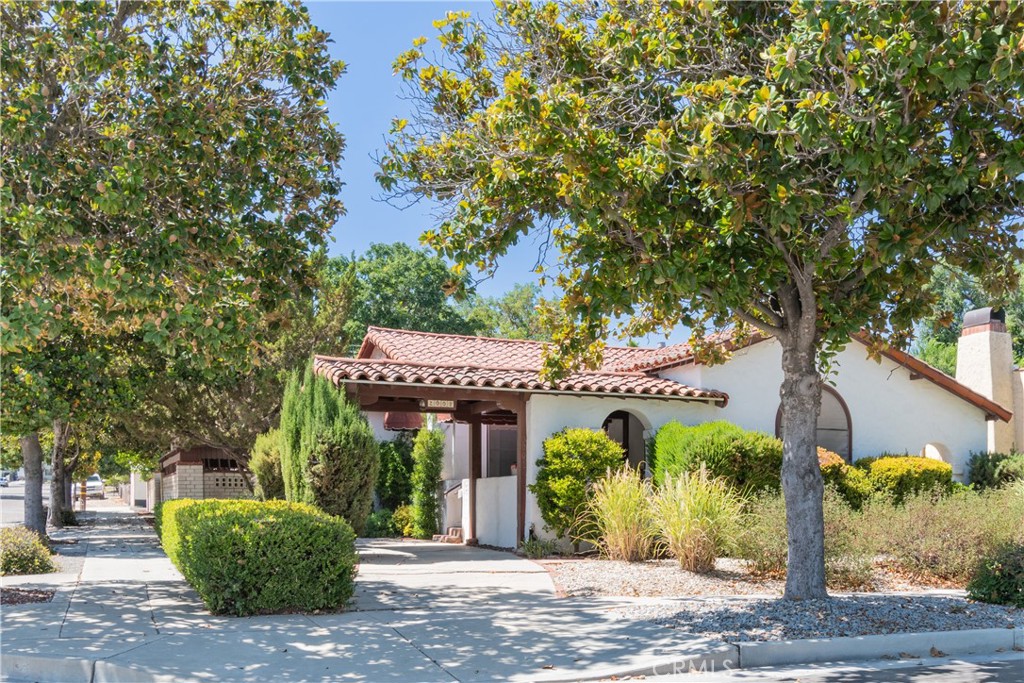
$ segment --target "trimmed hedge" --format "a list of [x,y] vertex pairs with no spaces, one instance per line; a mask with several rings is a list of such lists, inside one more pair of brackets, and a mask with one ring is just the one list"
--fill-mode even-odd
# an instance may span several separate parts
[[952,469],[951,465],[942,461],[921,456],[897,455],[884,455],[876,458],[866,458],[856,461],[855,466],[865,471],[874,490],[891,496],[894,502],[901,503],[909,496],[922,492],[933,491],[944,494],[953,491]]
[[1024,480],[1024,452],[1012,451],[1008,453],[972,453],[969,463],[969,481],[977,488],[991,488],[1000,487],[1019,480]]
[[865,471],[848,465],[840,455],[819,446],[818,451],[818,459],[824,483],[833,486],[852,508],[859,510],[863,504],[872,494],[874,489]]
[[716,421],[689,427],[670,421],[655,434],[652,452],[655,462],[654,480],[658,486],[670,477],[677,477],[684,472],[696,472],[703,463],[711,476],[723,478],[736,487],[752,491],[763,489],[779,490],[782,460],[782,441],[765,433],[749,431],[726,421]]
[[345,521],[308,505],[277,501],[180,499],[164,502],[157,510],[157,528],[164,550],[214,614],[248,615],[280,612],[342,608],[353,594],[356,570],[355,533]]

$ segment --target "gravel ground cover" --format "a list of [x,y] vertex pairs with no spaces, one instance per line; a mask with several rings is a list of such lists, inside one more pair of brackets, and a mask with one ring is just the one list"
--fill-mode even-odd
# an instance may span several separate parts
[[0,604],[7,605],[48,602],[53,598],[55,591],[50,590],[25,589],[9,587],[4,587],[0,589]]
[[[554,582],[560,593],[569,597],[615,596],[622,597],[728,596],[745,595],[773,596],[782,594],[784,583],[782,579],[750,575],[743,560],[724,558],[717,560],[715,572],[707,574],[698,574],[681,570],[675,560],[656,560],[639,563],[631,563],[592,558],[582,559],[548,559],[539,561],[551,574]],[[890,592],[918,591],[935,588],[959,588],[952,584],[934,581],[924,582],[917,578],[905,575],[892,567],[881,564],[876,566],[870,586],[856,588],[865,591]]]
[[1024,626],[1024,610],[973,602],[959,596],[918,595],[857,594],[834,597],[829,600],[790,602],[772,599],[731,598],[711,598],[624,607],[617,609],[623,618],[650,621],[691,633],[697,633],[728,642],[781,640],[929,631],[939,631]]

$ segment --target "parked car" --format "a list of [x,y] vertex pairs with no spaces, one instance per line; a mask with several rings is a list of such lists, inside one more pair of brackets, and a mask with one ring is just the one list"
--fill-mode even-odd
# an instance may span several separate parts
[[[87,497],[97,497],[101,499],[105,497],[104,488],[104,483],[99,474],[93,474],[87,478],[85,485],[85,489]],[[73,497],[80,497],[79,483],[73,484]]]
[[8,487],[9,485],[9,479],[5,474],[4,476],[0,476],[0,487]]

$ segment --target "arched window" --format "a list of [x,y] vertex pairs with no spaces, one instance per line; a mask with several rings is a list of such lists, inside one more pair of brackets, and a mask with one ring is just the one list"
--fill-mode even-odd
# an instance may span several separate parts
[[[821,407],[817,427],[817,445],[839,454],[849,463],[852,457],[852,425],[849,411],[845,402],[836,390],[829,386],[822,386]],[[782,409],[781,404],[777,413],[776,426],[776,435],[781,438]]]

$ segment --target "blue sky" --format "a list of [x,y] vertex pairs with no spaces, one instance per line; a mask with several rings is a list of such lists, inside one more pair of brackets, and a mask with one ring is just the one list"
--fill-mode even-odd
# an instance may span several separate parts
[[[370,243],[402,241],[417,245],[419,235],[435,223],[428,204],[399,209],[381,201],[381,191],[373,177],[377,168],[373,159],[383,147],[385,135],[393,118],[405,116],[409,108],[401,98],[402,80],[392,74],[392,63],[396,56],[408,49],[416,37],[437,35],[431,23],[452,10],[467,10],[475,14],[489,14],[490,2],[424,2],[306,2],[314,23],[331,34],[333,56],[346,62],[347,70],[328,101],[329,114],[346,138],[342,199],[348,212],[334,227],[331,254],[362,253]],[[486,295],[499,295],[519,282],[535,282],[537,277],[533,270],[538,254],[536,245],[528,242],[519,245],[502,261],[494,278],[480,282],[477,290]],[[684,341],[687,334],[677,333],[671,341]],[[654,345],[660,338],[652,338],[647,341]]]

